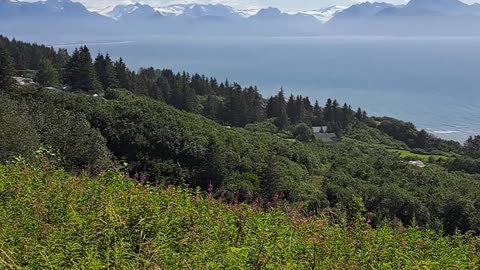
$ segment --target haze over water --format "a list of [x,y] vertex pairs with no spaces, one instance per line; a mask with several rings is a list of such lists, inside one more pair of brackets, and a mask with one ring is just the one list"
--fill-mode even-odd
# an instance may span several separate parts
[[131,42],[89,44],[92,54],[99,52],[109,52],[114,59],[122,56],[128,65],[135,69],[148,66],[200,73],[222,80],[228,78],[230,82],[239,82],[242,86],[257,85],[264,96],[272,95],[283,87],[287,93],[300,94],[324,102],[329,97],[366,109],[370,115],[381,116],[386,115],[412,122],[439,137],[463,141],[471,135],[480,134],[480,57],[480,38],[463,37],[432,37],[426,38],[410,37],[214,37],[170,37],[141,38]]

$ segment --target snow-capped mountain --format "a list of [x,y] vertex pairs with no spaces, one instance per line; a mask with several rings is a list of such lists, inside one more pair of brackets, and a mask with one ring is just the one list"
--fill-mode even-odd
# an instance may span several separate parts
[[300,22],[310,22],[317,21],[314,16],[308,15],[309,14],[297,13],[291,14],[282,12],[279,8],[268,7],[260,10],[254,15],[248,18],[250,20],[261,21],[274,22],[280,20],[285,20]]
[[196,4],[194,5],[186,6],[182,13],[178,16],[184,16],[190,18],[212,17],[229,18],[235,19],[241,17],[238,12],[231,7],[220,4],[212,5],[202,5]]
[[253,16],[258,13],[259,9],[255,8],[248,8],[246,9],[242,9],[236,11],[243,17],[246,18]]
[[121,5],[101,11],[101,14],[117,20],[127,17],[135,17],[139,20],[142,16],[147,17],[154,15],[160,15],[168,17],[182,17],[192,19],[207,17],[234,18],[239,18],[243,17],[242,13],[228,6],[220,4],[213,5],[211,4],[178,4],[160,7],[155,7],[144,4],[136,3],[137,4]]
[[406,5],[394,5],[380,2],[376,3],[365,2],[348,7],[336,6],[296,13],[287,13],[277,8],[250,9],[240,10],[221,4],[178,4],[158,7],[139,3],[107,7],[97,13],[89,10],[79,3],[68,0],[48,0],[33,2],[28,2],[13,0],[0,0],[0,33],[12,36],[41,35],[38,29],[48,29],[53,35],[64,36],[93,35],[127,35],[175,34],[230,35],[316,35],[320,34],[347,35],[410,35],[480,35],[480,4],[466,4],[458,0],[412,0]]
[[18,19],[24,17],[29,18],[50,17],[54,16],[57,17],[87,17],[85,18],[99,17],[99,14],[91,12],[85,8],[82,4],[68,0],[50,0],[34,2],[30,2],[3,0],[0,3],[0,15]]
[[171,5],[163,7],[154,7],[155,10],[161,14],[165,16],[177,16],[182,15],[185,9],[188,5],[180,4],[178,5]]
[[153,16],[156,12],[151,6],[138,3],[134,4],[128,5],[121,5],[114,7],[111,11],[103,14],[115,20],[126,20],[145,19]]
[[334,5],[336,6],[332,6],[316,10],[313,10],[301,12],[303,14],[310,15],[314,17],[323,23],[325,23],[332,19],[336,14],[348,8],[347,6],[342,6]]
[[357,4],[343,10],[339,12],[337,12],[331,20],[331,22],[338,22],[344,20],[353,20],[361,18],[367,18],[373,16],[386,9],[394,7],[394,5],[381,2],[376,3],[364,2],[366,3]]
[[478,5],[469,5],[458,0],[412,0],[405,5],[397,6],[384,3],[365,3],[354,5],[347,9],[338,13],[327,23],[330,33],[352,35],[425,35],[429,36],[444,35],[480,35],[480,9]]

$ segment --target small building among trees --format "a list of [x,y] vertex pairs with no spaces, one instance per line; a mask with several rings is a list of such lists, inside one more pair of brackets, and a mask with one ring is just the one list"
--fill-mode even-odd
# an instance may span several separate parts
[[335,143],[339,142],[339,138],[338,137],[335,133],[329,132],[329,130],[327,126],[314,126],[313,128],[312,126],[313,132],[313,134],[316,140],[321,142],[324,143]]
[[34,84],[34,83],[33,79],[22,77],[12,77],[18,85],[30,85]]

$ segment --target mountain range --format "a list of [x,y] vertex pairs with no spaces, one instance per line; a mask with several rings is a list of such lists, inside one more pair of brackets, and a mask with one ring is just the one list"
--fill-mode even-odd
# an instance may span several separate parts
[[99,11],[91,11],[81,4],[67,0],[50,0],[34,2],[24,2],[12,0],[0,0],[0,33],[12,36],[17,36],[27,39],[32,35],[44,34],[46,30],[53,35],[100,36],[168,34],[242,35],[337,35],[341,34],[390,35],[480,35],[480,4],[469,5],[457,0],[412,0],[405,5],[395,5],[384,3],[360,3],[349,7],[335,6],[296,13],[288,13],[272,7],[260,9],[238,10],[222,4],[180,4],[158,7],[140,3],[112,6]]

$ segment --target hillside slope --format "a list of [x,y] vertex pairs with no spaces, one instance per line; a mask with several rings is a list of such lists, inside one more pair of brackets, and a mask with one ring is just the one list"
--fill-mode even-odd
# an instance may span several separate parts
[[[480,218],[478,207],[480,195],[480,176],[457,172],[448,172],[441,164],[432,163],[423,168],[409,165],[396,153],[375,144],[363,143],[346,138],[339,144],[304,143],[284,138],[280,134],[225,127],[203,117],[174,109],[163,102],[117,90],[108,92],[105,99],[80,94],[54,93],[41,91],[15,96],[17,115],[24,115],[15,122],[25,121],[25,126],[34,126],[42,143],[49,145],[63,157],[59,164],[63,166],[64,162],[84,164],[83,169],[101,171],[102,167],[90,166],[96,164],[105,164],[104,147],[110,151],[115,163],[125,165],[130,176],[138,175],[153,185],[177,184],[206,189],[211,185],[216,189],[216,196],[236,197],[241,201],[253,196],[262,196],[268,201],[280,196],[293,203],[302,203],[309,212],[321,209],[351,209],[353,196],[361,196],[364,200],[368,215],[374,225],[399,221],[408,226],[415,217],[421,227],[431,228],[451,234],[457,229],[465,233],[469,230],[480,231]],[[78,127],[76,119],[89,121]],[[17,145],[18,136],[7,138]],[[64,124],[63,118],[71,119],[71,123]],[[82,138],[82,144],[75,143],[77,138]],[[35,119],[51,119],[46,122]],[[8,98],[1,101],[6,105]]]
[[154,188],[147,186],[135,187],[135,179],[126,179],[117,172],[108,172],[96,177],[90,177],[86,175],[73,176],[52,167],[46,162],[38,167],[18,165],[0,166],[0,268],[5,269],[199,269],[432,269],[472,269],[479,266],[478,240],[467,236],[441,237],[430,231],[384,227],[374,230],[367,225],[361,215],[363,211],[361,200],[356,199],[356,210],[349,216],[341,214],[329,218],[323,215],[313,218],[302,218],[297,210],[282,206],[265,211],[258,211],[258,200],[251,206],[240,204],[229,205],[222,201],[196,194],[182,188]]

